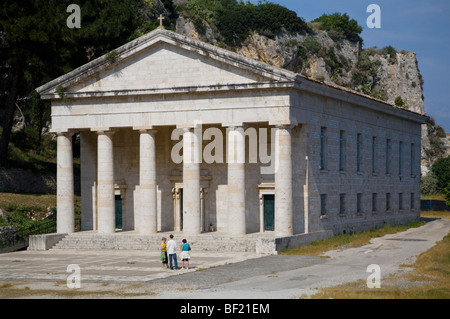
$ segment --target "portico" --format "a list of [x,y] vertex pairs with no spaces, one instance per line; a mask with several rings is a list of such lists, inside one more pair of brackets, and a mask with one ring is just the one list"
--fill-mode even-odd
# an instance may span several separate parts
[[[246,178],[250,173],[260,175],[261,167],[270,167],[248,162],[249,143],[244,141],[250,136],[242,127],[217,125],[216,130],[223,133],[222,149],[225,150],[222,161],[207,163],[204,158],[207,153],[209,144],[215,143],[213,152],[221,152],[217,142],[201,141],[204,135],[193,128],[176,128],[176,125],[150,129],[114,128],[101,131],[80,131],[82,160],[81,165],[82,189],[82,228],[86,230],[96,230],[100,233],[112,233],[116,231],[115,218],[115,195],[119,194],[123,199],[123,230],[134,230],[140,234],[152,234],[162,231],[181,231],[187,234],[197,234],[216,230],[231,235],[243,235],[260,230],[264,221],[260,219],[259,194],[258,183],[269,181],[270,187],[265,189],[264,194],[276,194],[276,186],[285,188],[279,194],[280,202],[273,221],[279,225],[277,235],[293,234],[292,206],[285,202],[292,197],[292,173],[284,167],[274,173],[256,178]],[[61,159],[57,163],[60,188],[64,189],[58,197],[59,216],[58,223],[62,232],[70,233],[74,231],[73,218],[73,189],[68,186],[73,184],[73,163],[63,157],[65,151],[71,152],[71,137],[57,143]],[[289,152],[290,128],[287,137],[276,139],[274,148]],[[181,143],[182,163],[172,163],[171,154],[177,143]],[[170,148],[165,139],[175,130],[183,130],[180,140],[175,140]],[[291,158],[289,154],[276,160],[283,166],[290,164]],[[276,130],[276,136],[285,134],[286,127],[267,127],[267,130]],[[246,180],[255,181],[249,192]],[[63,136],[72,136],[72,132],[58,135]],[[272,141],[266,140],[268,149]],[[120,168],[122,162],[129,166]],[[248,194],[253,197],[250,201]]]

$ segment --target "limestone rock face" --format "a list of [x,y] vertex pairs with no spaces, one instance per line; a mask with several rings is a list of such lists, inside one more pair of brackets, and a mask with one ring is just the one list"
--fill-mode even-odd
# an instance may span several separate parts
[[396,97],[400,96],[410,110],[419,113],[425,113],[421,86],[421,76],[417,64],[416,54],[412,52],[401,51],[396,53],[396,63],[390,63],[386,57],[382,56],[376,57],[381,65],[378,74],[380,81],[380,85],[387,93],[387,101],[393,104]]

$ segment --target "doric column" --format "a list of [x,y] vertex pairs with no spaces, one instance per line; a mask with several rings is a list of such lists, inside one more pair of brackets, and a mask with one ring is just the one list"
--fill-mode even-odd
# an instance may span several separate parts
[[58,133],[57,136],[57,233],[74,233],[74,177],[73,168],[72,133],[68,132],[69,133]]
[[230,235],[242,235],[246,233],[245,188],[245,135],[243,127],[229,127],[227,130],[227,154],[228,176],[228,231]]
[[140,157],[139,180],[140,189],[139,190],[140,197],[139,218],[140,222],[139,227],[139,232],[142,234],[149,234],[157,232],[157,215],[156,182],[156,157],[155,130],[140,130]]
[[197,135],[196,130],[185,128],[183,135],[183,217],[183,232],[191,234],[201,233],[200,194],[200,161],[201,141]]
[[113,142],[113,132],[109,131],[98,131],[98,151],[97,188],[98,232],[101,233],[115,233],[115,204],[114,187]]
[[277,236],[289,236],[293,235],[293,220],[292,197],[292,168],[291,145],[291,126],[278,126],[276,131],[275,148],[275,230]]

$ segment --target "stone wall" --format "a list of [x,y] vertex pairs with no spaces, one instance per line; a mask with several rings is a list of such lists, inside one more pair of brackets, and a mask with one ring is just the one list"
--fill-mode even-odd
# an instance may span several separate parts
[[[335,234],[346,232],[355,232],[383,226],[384,223],[396,224],[407,223],[418,219],[420,211],[420,151],[421,133],[420,126],[412,122],[348,103],[308,94],[298,94],[297,99],[309,111],[301,110],[301,116],[305,118],[308,140],[309,194],[308,198],[309,220],[309,231],[317,231],[330,228]],[[324,143],[325,155],[325,167],[320,168],[321,158],[321,128],[325,129]],[[360,133],[360,171],[357,170],[357,137]],[[340,168],[341,130],[343,135],[343,168]],[[321,195],[324,195],[325,210],[321,212]],[[389,172],[386,166],[386,156],[389,156]],[[385,150],[389,139],[389,152]],[[341,201],[346,209],[341,211]],[[401,141],[401,158],[399,155]],[[374,148],[376,157],[372,156]],[[361,204],[358,211],[358,200]]]

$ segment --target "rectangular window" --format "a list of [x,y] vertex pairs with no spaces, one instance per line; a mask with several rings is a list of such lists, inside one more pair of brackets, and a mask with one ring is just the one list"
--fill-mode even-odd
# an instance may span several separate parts
[[342,194],[338,195],[340,196],[340,206],[339,211],[340,215],[345,215],[345,194],[340,193]]
[[377,210],[377,193],[372,193],[372,212],[376,212]]
[[326,168],[326,127],[321,127],[320,144],[320,168],[321,170],[325,170]]
[[402,175],[402,147],[403,143],[401,140],[399,143],[399,161],[398,165],[399,171],[399,175]]
[[357,193],[357,213],[362,213],[362,193]]
[[340,171],[344,171],[344,159],[345,153],[344,155],[345,149],[345,133],[342,129],[340,132],[339,143],[339,150],[340,148],[339,157],[339,169]]
[[357,172],[361,172],[361,135],[359,132],[357,135]]
[[372,173],[376,173],[376,138],[374,135],[372,138]]
[[326,203],[327,197],[327,195],[326,194],[322,194],[320,195],[321,211],[321,215],[326,215],[327,211]]
[[399,193],[399,210],[402,210],[403,208],[403,193]]
[[411,143],[411,147],[410,160],[410,175],[414,175],[415,158],[415,147],[414,143]]
[[386,193],[386,211],[390,211],[391,207],[391,195],[390,193]]
[[415,198],[414,193],[411,193],[410,196],[410,208],[411,210],[415,209]]
[[386,142],[386,174],[390,174],[390,143],[391,143],[390,139],[387,139]]

